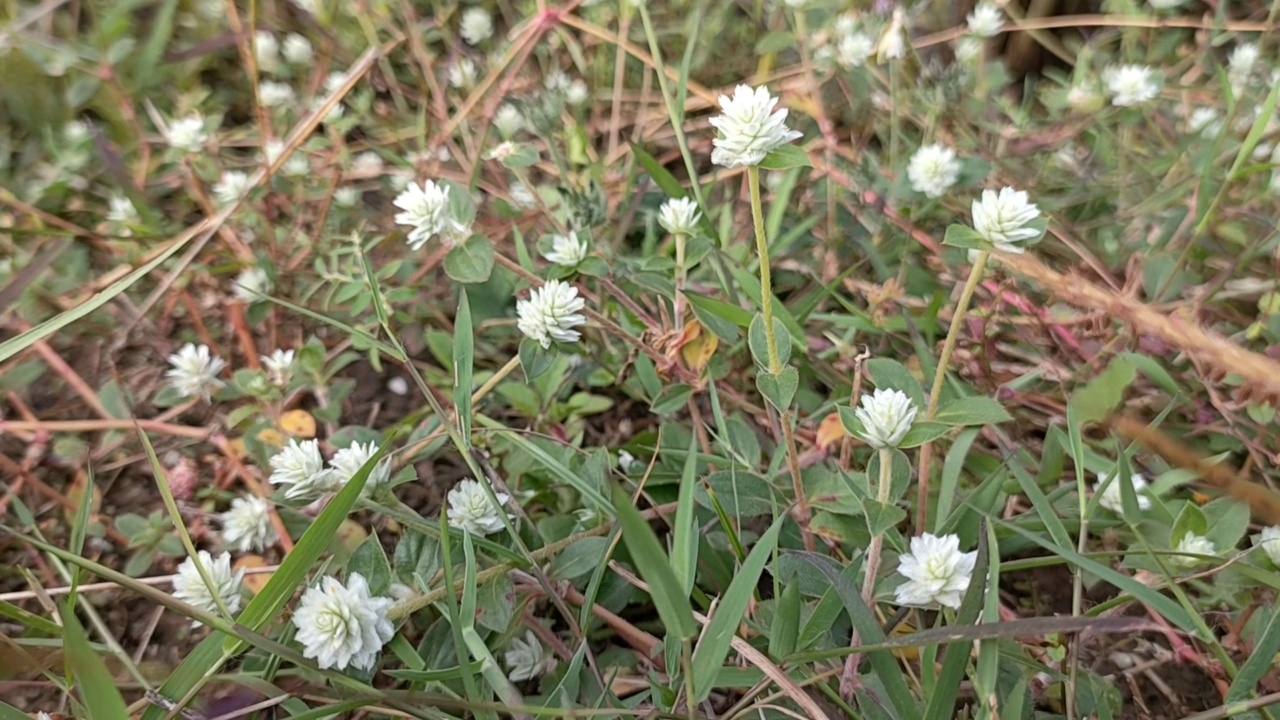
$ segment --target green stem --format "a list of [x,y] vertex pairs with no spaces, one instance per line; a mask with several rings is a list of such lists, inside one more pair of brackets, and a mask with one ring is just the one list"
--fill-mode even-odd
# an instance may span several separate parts
[[[965,314],[983,274],[990,255],[989,251],[981,251],[974,262],[953,313],[948,332],[936,370],[928,401],[924,421],[932,421],[936,416],[951,357],[958,343]],[[925,443],[921,448],[918,493],[916,532],[921,534],[927,530],[930,475],[929,471],[932,457],[932,443]]]
[[781,372],[782,367],[773,324],[772,294],[770,259],[763,214],[759,170],[758,166],[749,166],[748,174],[751,207],[759,261],[759,271],[761,286],[761,308],[764,321],[769,373],[776,375]]
[[684,328],[684,290],[686,282],[686,233],[675,233],[676,265],[675,271],[676,293],[673,309],[675,330],[680,333]]
[[[874,589],[876,577],[879,571],[883,546],[883,535],[879,534],[871,538],[864,567],[865,574],[863,588],[863,599],[870,607],[874,600]],[[885,505],[889,504],[892,481],[893,447],[883,447],[878,450],[879,460],[879,467],[877,491],[877,500],[880,504]]]

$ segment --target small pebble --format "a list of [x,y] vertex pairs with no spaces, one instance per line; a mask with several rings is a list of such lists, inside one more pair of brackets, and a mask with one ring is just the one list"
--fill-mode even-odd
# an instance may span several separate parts
[[403,396],[407,394],[409,389],[408,382],[402,377],[397,376],[389,379],[387,383],[387,389],[396,395]]

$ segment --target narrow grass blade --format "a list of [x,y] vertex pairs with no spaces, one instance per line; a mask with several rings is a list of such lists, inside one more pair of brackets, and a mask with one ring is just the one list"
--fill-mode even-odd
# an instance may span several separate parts
[[720,671],[729,652],[733,638],[751,600],[763,569],[775,550],[780,529],[787,516],[782,513],[755,545],[723,595],[694,652],[693,659],[693,686],[696,693],[695,703],[700,703],[707,699],[715,685],[715,678]]
[[454,381],[454,401],[460,433],[464,442],[469,446],[471,441],[472,415],[471,395],[473,382],[474,340],[472,321],[467,293],[464,288],[461,292],[455,322],[455,331],[453,347]]
[[691,433],[689,450],[682,474],[678,497],[678,504],[673,531],[674,535],[672,547],[672,566],[685,598],[689,597],[695,581],[699,546],[699,536],[695,530],[696,503],[694,496],[694,489],[697,482],[696,473],[696,434]]
[[666,630],[668,639],[689,640],[697,634],[698,629],[686,596],[682,595],[679,583],[657,537],[642,516],[631,503],[631,497],[619,487],[614,489],[614,505],[622,531],[623,539],[641,576],[649,585],[651,596]]
[[592,486],[577,473],[572,472],[569,468],[523,436],[523,434],[509,430],[503,424],[487,419],[481,420],[485,426],[496,429],[498,434],[532,456],[558,480],[576,489],[587,504],[609,517],[613,516],[613,507],[599,490]]
[[1230,687],[1225,700],[1226,704],[1247,700],[1264,676],[1272,671],[1276,655],[1280,652],[1280,609],[1273,608],[1271,618],[1247,661],[1241,666],[1237,675]]
[[75,683],[90,720],[129,720],[129,713],[115,682],[105,664],[91,647],[86,634],[71,606],[67,604],[62,609],[63,636],[68,674],[75,678]]
[[[805,552],[795,554],[816,568],[826,577],[844,604],[855,629],[862,643],[876,645],[884,643],[886,638],[874,614],[863,601],[859,590],[846,574],[838,572],[822,557]],[[885,650],[867,651],[868,658],[877,677],[884,686],[890,702],[900,718],[919,718],[919,710],[916,706],[902,671],[893,654]]]
[[[945,657],[935,685],[935,691],[930,694],[924,716],[925,720],[948,720],[956,715],[955,700],[965,673],[970,653],[970,646],[958,644],[947,648]],[[954,621],[948,624],[952,626],[964,627],[974,625],[983,609],[989,559],[989,548],[985,520],[979,532],[978,552],[971,581]]]
[[31,720],[29,715],[6,703],[0,701],[0,720]]

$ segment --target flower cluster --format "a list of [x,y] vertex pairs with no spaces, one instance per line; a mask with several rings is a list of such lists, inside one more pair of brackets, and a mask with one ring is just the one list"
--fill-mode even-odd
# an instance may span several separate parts
[[981,238],[990,243],[998,250],[1016,254],[1024,252],[1022,244],[1039,236],[1040,230],[1029,225],[1039,217],[1039,210],[1035,204],[1030,203],[1026,192],[1006,187],[997,192],[988,189],[983,191],[981,198],[972,202],[972,212],[973,228]]
[[[271,484],[286,486],[285,499],[294,499],[310,497],[340,490],[350,481],[357,471],[379,451],[378,444],[356,442],[336,452],[325,468],[317,440],[300,441],[291,438],[289,444],[271,458],[269,462],[273,470],[269,480]],[[390,480],[390,458],[384,458],[372,470],[363,489],[366,494]]]
[[227,364],[224,360],[212,355],[208,346],[188,343],[176,353],[167,357],[171,367],[166,373],[166,378],[182,397],[197,397],[209,401],[212,392],[225,384],[216,377]]
[[732,97],[720,96],[719,101],[723,112],[709,121],[720,132],[713,142],[712,163],[729,168],[759,165],[769,153],[782,145],[802,136],[801,132],[790,130],[785,123],[788,113],[786,109],[774,111],[778,101],[764,87],[753,89],[746,85],[737,85]]
[[[1124,510],[1123,504],[1122,481],[1120,476],[1115,476],[1105,473],[1099,473],[1097,477],[1097,484],[1094,491],[1102,493],[1098,501],[1101,507],[1105,508],[1117,514],[1123,514]],[[1138,508],[1144,511],[1151,508],[1151,499],[1146,494],[1148,484],[1143,475],[1135,473],[1129,477],[1131,486],[1136,496]]]
[[246,496],[232,500],[230,508],[219,516],[223,527],[222,538],[225,546],[236,548],[240,553],[260,552],[277,541],[278,537],[270,518],[270,506],[267,501],[255,496]]
[[907,173],[913,190],[924,194],[930,198],[938,198],[945,194],[958,180],[961,169],[961,165],[954,150],[939,144],[929,144],[921,147],[911,158],[908,164]]
[[873,448],[897,447],[910,429],[918,411],[913,401],[903,391],[880,388],[871,393],[863,395],[859,406],[853,413],[862,426],[860,438]]
[[365,670],[373,668],[381,648],[394,636],[394,627],[386,615],[394,602],[389,598],[372,595],[366,580],[360,573],[350,573],[345,585],[330,576],[323,577],[319,584],[306,590],[291,620],[297,629],[296,640],[304,646],[303,657],[315,659],[321,669],[345,669],[349,666]]
[[585,323],[585,317],[580,313],[585,307],[585,301],[579,297],[577,288],[558,280],[550,280],[541,287],[532,290],[529,297],[517,303],[518,328],[527,337],[537,342],[544,348],[549,348],[553,342],[575,343],[581,336],[575,328]]
[[471,231],[470,225],[454,217],[450,204],[450,187],[427,180],[420,184],[412,182],[393,200],[393,204],[402,211],[393,217],[396,223],[410,228],[406,241],[412,250],[418,250],[437,234],[449,245],[469,235]]
[[[505,527],[502,515],[504,511],[499,507],[494,507],[485,488],[480,482],[473,480],[463,480],[448,493],[447,500],[449,506],[448,519],[450,526],[461,529],[474,535],[483,536],[499,532]],[[510,499],[509,494],[498,492],[493,493],[500,505],[505,505]]]
[[959,539],[957,535],[951,534],[939,537],[926,533],[910,540],[910,553],[900,558],[898,572],[908,580],[896,588],[895,600],[898,605],[925,607],[940,606],[959,609],[964,592],[968,589],[975,566],[977,552],[964,553],[959,550]]
[[[176,575],[173,580],[173,594],[175,598],[206,611],[214,613],[220,612],[219,598],[231,614],[237,612],[240,606],[241,598],[240,594],[244,571],[239,570],[232,574],[230,553],[223,553],[215,559],[206,550],[199,550],[195,558],[189,557],[178,566]],[[197,561],[209,577],[210,584],[206,584],[197,566]],[[193,620],[193,626],[199,627],[203,623]]]

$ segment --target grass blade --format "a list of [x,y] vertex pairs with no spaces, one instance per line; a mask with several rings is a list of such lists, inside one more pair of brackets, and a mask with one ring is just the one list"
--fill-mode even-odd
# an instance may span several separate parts
[[[965,673],[970,653],[970,646],[958,644],[947,648],[942,667],[935,684],[935,691],[930,694],[924,717],[928,720],[948,720],[955,715],[955,700]],[[985,519],[980,529],[977,556],[971,582],[965,594],[955,620],[947,625],[964,627],[975,624],[984,606],[989,555],[989,547]]]
[[715,677],[720,671],[731,647],[732,640],[751,600],[764,567],[776,548],[779,532],[787,516],[782,513],[755,545],[738,571],[721,599],[718,608],[708,624],[694,652],[693,661],[693,678],[697,704],[706,700],[715,685]]
[[62,611],[63,633],[68,675],[73,676],[89,720],[129,720],[129,713],[115,682],[106,666],[91,647],[86,634],[70,604],[65,604]]
[[678,496],[678,506],[673,529],[672,564],[676,577],[683,592],[683,597],[688,598],[692,590],[696,576],[699,541],[699,536],[695,529],[696,503],[694,497],[694,489],[697,482],[696,473],[696,434],[691,434],[689,450],[683,470]]
[[686,596],[682,595],[679,582],[658,539],[641,514],[632,504],[629,495],[619,487],[614,489],[614,505],[622,531],[623,539],[642,578],[649,584],[650,593],[669,638],[687,640],[697,635],[698,629]]
[[473,381],[474,347],[474,332],[467,293],[464,288],[460,294],[459,304],[456,316],[453,349],[454,381],[454,400],[461,437],[465,443],[470,444],[472,423],[471,412],[472,408],[471,397]]

